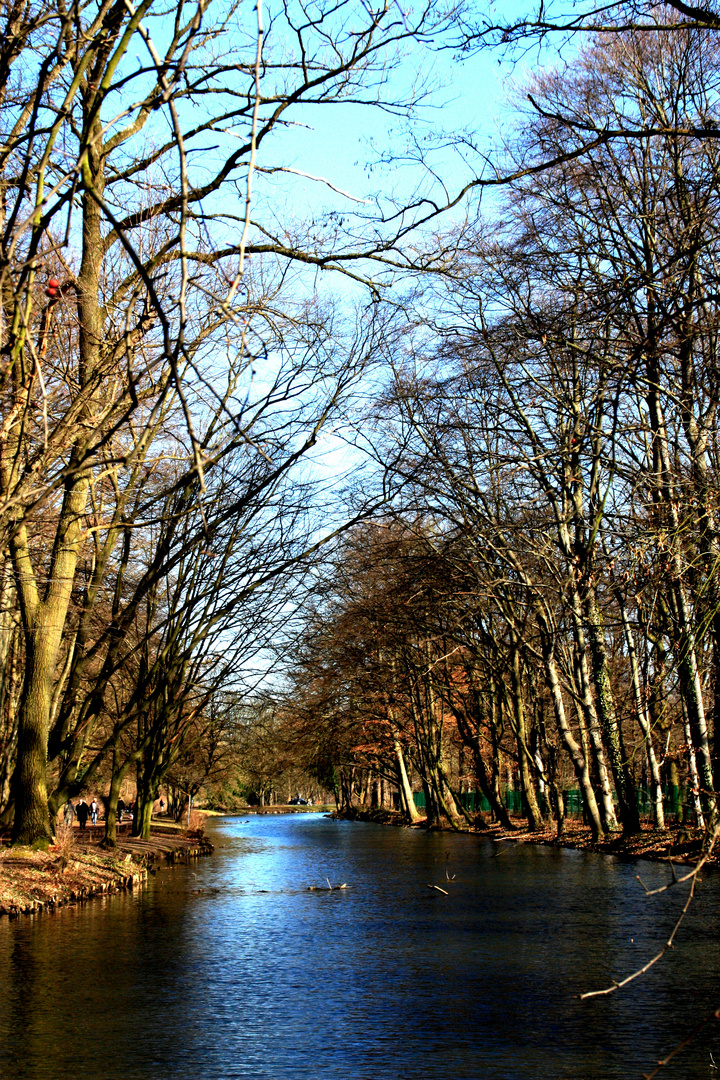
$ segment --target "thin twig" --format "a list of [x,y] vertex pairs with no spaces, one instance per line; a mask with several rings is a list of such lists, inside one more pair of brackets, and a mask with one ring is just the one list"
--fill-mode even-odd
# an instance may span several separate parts
[[[185,146],[178,114],[171,93],[172,87],[164,74],[162,60],[146,27],[139,21],[138,30],[147,48],[157,72],[159,83],[163,90],[170,111],[172,124],[178,149],[181,184],[181,200],[180,235],[181,283],[179,299],[180,319],[177,344],[182,353],[184,331],[187,319],[186,308],[188,273],[186,238],[189,187]],[[169,350],[168,359],[173,370],[173,377],[184,414],[193,450],[193,457],[201,494],[206,492],[204,464],[199,441],[196,437],[190,411],[183,391],[176,357]],[[134,18],[136,13],[130,0],[124,0],[127,9]],[[201,514],[204,516],[201,499],[200,501]]]
[[261,95],[260,90],[261,73],[264,33],[262,10],[262,0],[256,0],[257,24],[257,43],[254,76],[255,98],[252,119],[250,153],[247,176],[244,225],[240,243],[238,272],[227,295],[224,306],[230,306],[244,272],[245,254],[250,225],[250,215],[252,195],[252,180],[255,167],[257,148],[257,135]]
[[663,1059],[657,1062],[657,1066],[650,1074],[643,1074],[643,1080],[652,1080],[659,1073],[660,1069],[666,1065],[699,1034],[702,1029],[712,1020],[720,1020],[720,1008],[715,1010],[703,1019],[689,1035],[683,1040]]
[[368,205],[368,200],[353,195],[345,190],[338,187],[325,177],[313,174],[287,166],[270,166],[266,167],[256,167],[254,171],[271,175],[278,172],[287,173],[311,180],[325,185],[337,193],[353,201],[364,205]]
[[608,995],[624,987],[645,973],[659,961],[674,944],[674,940],[682,922],[693,900],[699,872],[709,859],[716,841],[720,828],[717,824],[709,839],[708,848],[693,870],[679,879],[671,863],[672,880],[663,886],[651,890],[647,888],[638,874],[637,879],[645,890],[646,896],[653,896],[664,892],[676,885],[690,881],[690,888],[687,899],[667,941],[659,953],[630,975],[619,982],[613,979],[612,985],[603,989],[579,994],[579,1000],[585,1000],[593,997]]

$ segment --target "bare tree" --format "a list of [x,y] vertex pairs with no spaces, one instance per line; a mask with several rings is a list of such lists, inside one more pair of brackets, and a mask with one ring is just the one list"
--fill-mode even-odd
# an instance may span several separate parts
[[[324,108],[336,100],[403,113],[414,106],[414,96],[395,95],[387,76],[390,56],[441,27],[444,19],[429,5],[414,20],[389,6],[374,11],[345,4],[309,13],[286,6],[266,18],[259,2],[251,26],[245,26],[236,5],[216,14],[211,4],[182,4],[169,15],[146,0],[137,8],[121,2],[6,8],[0,58],[1,192],[0,291],[2,298],[2,449],[0,455],[0,533],[10,552],[24,637],[24,682],[20,699],[13,793],[15,838],[30,842],[51,835],[46,806],[45,756],[53,703],[52,683],[72,649],[68,621],[79,565],[92,530],[102,532],[102,559],[112,560],[127,531],[139,479],[166,450],[179,463],[169,487],[193,489],[189,505],[202,505],[209,470],[239,447],[252,445],[247,425],[262,426],[261,404],[300,392],[282,372],[276,380],[270,357],[287,330],[287,266],[340,270],[364,279],[361,263],[393,250],[393,229],[364,238],[327,220],[323,229],[261,215],[260,181],[293,172],[285,161],[260,160],[260,147],[301,108]],[[110,521],[87,519],[101,485],[117,485]],[[252,391],[256,368],[262,365],[265,395]],[[267,448],[255,447],[250,454],[272,456]],[[103,576],[98,566],[88,597]]]

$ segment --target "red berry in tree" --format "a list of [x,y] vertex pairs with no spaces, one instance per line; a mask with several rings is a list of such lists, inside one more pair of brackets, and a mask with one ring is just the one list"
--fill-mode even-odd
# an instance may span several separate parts
[[48,282],[48,288],[53,289],[57,289],[60,284],[59,280],[55,278],[51,278]]

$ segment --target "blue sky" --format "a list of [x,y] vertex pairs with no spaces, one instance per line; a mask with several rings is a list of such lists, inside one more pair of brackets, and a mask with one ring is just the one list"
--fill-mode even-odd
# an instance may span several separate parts
[[[421,106],[409,124],[362,105],[336,104],[328,106],[306,106],[292,114],[297,126],[283,129],[263,143],[258,160],[259,166],[285,165],[329,180],[332,184],[360,199],[377,191],[402,197],[423,181],[421,165],[397,161],[397,155],[402,156],[410,135],[422,145],[425,161],[433,166],[451,190],[467,181],[473,171],[450,145],[435,146],[434,138],[441,129],[452,138],[465,130],[490,149],[513,124],[506,103],[513,79],[522,83],[538,54],[532,53],[515,66],[493,49],[459,60],[450,49],[434,51],[415,45],[393,75],[388,87],[402,95],[402,86],[421,75],[437,85],[426,106]],[[359,205],[332,192],[328,187],[295,177],[257,179],[257,198],[275,206],[279,214],[296,213],[299,218],[325,207],[350,212]],[[396,160],[377,163],[382,157]]]

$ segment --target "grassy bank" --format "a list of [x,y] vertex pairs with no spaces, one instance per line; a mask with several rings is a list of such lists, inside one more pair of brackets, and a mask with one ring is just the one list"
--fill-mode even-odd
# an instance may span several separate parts
[[21,846],[0,848],[0,915],[14,916],[52,910],[63,905],[80,903],[94,896],[139,887],[158,866],[180,862],[212,852],[212,845],[198,833],[188,833],[173,825],[157,825],[152,828],[150,840],[145,841],[126,835],[119,837],[117,847],[112,851],[104,851],[99,845],[99,836],[94,838],[76,828],[71,832],[58,830],[57,843],[44,851]]

